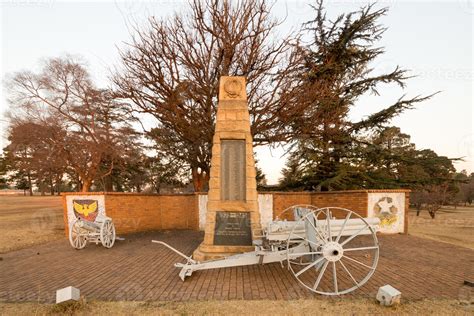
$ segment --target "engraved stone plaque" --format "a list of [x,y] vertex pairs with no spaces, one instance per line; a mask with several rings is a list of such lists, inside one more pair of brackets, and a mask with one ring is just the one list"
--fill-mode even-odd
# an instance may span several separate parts
[[246,156],[245,149],[246,145],[245,140],[221,140],[221,200],[226,201],[245,201],[246,197]]
[[214,245],[234,245],[239,246],[248,245],[252,245],[252,240],[250,222],[250,212],[234,212],[216,211],[216,220],[214,236]]

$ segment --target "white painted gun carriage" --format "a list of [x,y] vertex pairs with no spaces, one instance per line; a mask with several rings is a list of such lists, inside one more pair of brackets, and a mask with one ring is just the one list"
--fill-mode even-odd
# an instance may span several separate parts
[[186,263],[175,263],[176,267],[181,268],[179,275],[183,281],[195,271],[210,269],[280,262],[282,266],[285,261],[287,267],[301,284],[311,291],[324,295],[339,295],[348,293],[360,287],[368,281],[375,271],[379,256],[379,246],[376,234],[380,220],[376,218],[364,218],[351,210],[335,207],[318,208],[308,205],[295,205],[286,210],[281,214],[293,214],[294,221],[277,219],[269,223],[263,231],[261,242],[255,244],[255,251],[234,255],[220,259],[201,262],[195,260],[185,255],[166,243],[154,240],[152,242],[162,244],[186,259]]

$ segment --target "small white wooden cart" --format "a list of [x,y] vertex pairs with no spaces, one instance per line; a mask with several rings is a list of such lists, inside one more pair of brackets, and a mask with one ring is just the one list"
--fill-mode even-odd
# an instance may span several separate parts
[[98,245],[99,241],[105,248],[112,248],[116,238],[115,227],[111,218],[103,215],[99,214],[94,222],[84,220],[79,217],[69,224],[69,240],[72,247],[78,250],[83,249],[87,244],[87,242],[94,242]]

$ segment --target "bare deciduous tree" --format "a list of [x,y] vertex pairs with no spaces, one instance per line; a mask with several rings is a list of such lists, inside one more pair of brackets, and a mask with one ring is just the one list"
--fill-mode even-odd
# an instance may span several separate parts
[[156,141],[157,151],[188,166],[191,170],[195,190],[200,191],[205,188],[209,178],[211,148],[218,94],[219,77],[227,75],[246,76],[248,80],[247,88],[252,125],[251,129],[256,144],[265,144],[286,139],[279,131],[279,122],[273,119],[278,109],[278,96],[283,76],[277,76],[285,72],[288,67],[286,59],[291,47],[286,40],[277,41],[274,32],[279,23],[270,16],[271,7],[263,0],[243,0],[238,2],[211,0],[192,0],[189,13],[175,16],[167,21],[159,21],[152,17],[145,28],[136,27],[129,48],[121,52],[123,69],[115,76],[114,81],[118,88],[121,97],[132,100],[137,111],[151,114],[157,121],[157,126],[147,134]]
[[[117,102],[109,91],[97,89],[93,84],[84,65],[68,55],[62,58],[54,58],[47,60],[39,74],[27,71],[15,74],[9,82],[10,100],[13,110],[11,114],[12,121],[16,120],[29,121],[42,125],[60,129],[62,133],[51,134],[48,140],[55,155],[64,160],[65,164],[74,170],[80,180],[81,188],[84,192],[89,191],[94,179],[105,177],[111,172],[116,157],[120,157],[124,148],[123,143],[133,132],[127,122],[127,113],[126,106],[122,103]],[[105,160],[109,162],[107,170],[101,170]]]

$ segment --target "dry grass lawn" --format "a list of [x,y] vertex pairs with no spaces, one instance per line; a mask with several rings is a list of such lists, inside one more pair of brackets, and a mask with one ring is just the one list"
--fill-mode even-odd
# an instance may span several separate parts
[[312,300],[274,301],[265,300],[261,301],[204,301],[180,303],[176,302],[84,302],[61,306],[50,305],[46,304],[26,303],[13,304],[7,303],[0,303],[0,315],[46,315],[57,314],[80,315],[206,315],[307,315],[313,314],[328,315],[418,315],[470,315],[474,312],[473,305],[466,302],[450,300],[426,300],[414,302],[407,302],[401,305],[393,307],[382,307],[372,300],[364,300],[338,299],[334,300],[320,299]]
[[415,210],[410,210],[409,215],[409,221],[408,228],[409,234],[420,237],[427,238],[469,248],[474,250],[474,206],[468,207],[457,207],[455,210],[453,206],[444,207],[437,212],[434,221],[429,215],[427,211],[423,210],[417,218]]
[[0,253],[4,253],[9,251],[28,247],[29,246],[65,237],[64,232],[63,214],[61,197],[55,196],[0,196]]

